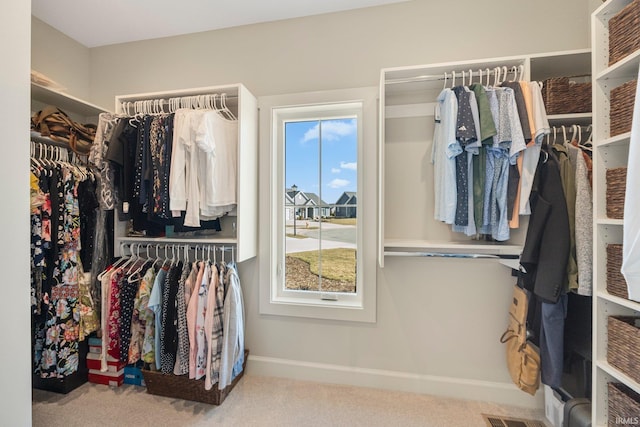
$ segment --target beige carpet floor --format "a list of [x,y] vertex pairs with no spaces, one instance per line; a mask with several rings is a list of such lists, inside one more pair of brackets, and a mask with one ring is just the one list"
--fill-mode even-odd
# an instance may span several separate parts
[[319,383],[250,375],[248,371],[221,405],[215,406],[147,394],[145,388],[127,385],[117,388],[87,383],[66,395],[33,389],[33,425],[50,427],[129,426],[233,426],[361,426],[481,427],[486,426],[481,413],[544,420],[544,411],[506,406],[483,402],[450,399],[426,395]]

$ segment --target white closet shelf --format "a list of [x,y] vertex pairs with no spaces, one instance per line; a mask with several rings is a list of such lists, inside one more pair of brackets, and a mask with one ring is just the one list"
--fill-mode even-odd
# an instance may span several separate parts
[[385,239],[384,245],[385,255],[395,256],[402,254],[409,257],[414,252],[418,257],[420,253],[456,254],[463,255],[463,254],[492,255],[501,256],[499,255],[519,256],[522,250],[522,246],[516,245],[501,244],[492,242],[476,242],[470,243],[466,241],[462,242],[418,240],[404,239]]
[[179,236],[173,237],[118,237],[118,243],[138,243],[142,245],[145,244],[217,244],[230,244],[234,245],[237,244],[237,238],[233,237],[192,236],[186,237]]
[[550,115],[547,117],[551,125],[558,124],[564,124],[571,123],[569,124],[587,125],[591,124],[592,120],[592,113],[572,113],[570,114],[562,114]]
[[605,80],[623,78],[636,78],[638,71],[638,63],[640,60],[640,50],[638,50],[609,67],[601,71],[596,77],[598,81]]
[[631,132],[627,132],[622,134],[612,137],[604,139],[596,145],[599,146],[597,147],[624,145],[629,143],[630,141]]
[[640,393],[640,385],[635,380],[608,363],[608,361],[604,360],[597,360],[597,367],[616,379],[620,382],[622,382],[626,385],[632,389],[637,393]]
[[606,290],[602,290],[597,293],[598,297],[602,299],[630,309],[636,311],[640,311],[640,302],[636,302],[609,294]]
[[596,221],[598,225],[608,225],[619,226],[623,226],[623,219],[600,218],[599,218]]
[[31,87],[31,99],[42,103],[56,106],[66,112],[73,112],[80,115],[87,116],[96,116],[104,112],[108,112],[108,110],[96,105],[92,104],[70,95],[32,82]]
[[531,76],[537,80],[543,80],[554,77],[563,76],[572,76],[587,75],[586,70],[590,70],[591,66],[591,48],[535,54],[530,55],[531,63]]

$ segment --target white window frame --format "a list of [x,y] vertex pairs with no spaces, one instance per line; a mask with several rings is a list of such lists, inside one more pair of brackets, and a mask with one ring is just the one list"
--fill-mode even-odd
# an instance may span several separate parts
[[[261,314],[366,322],[376,322],[376,289],[377,173],[377,87],[363,88],[260,97],[259,101],[260,111],[260,259],[260,287],[259,309]],[[285,169],[284,160],[284,122],[295,120],[322,120],[347,116],[357,116],[358,134],[357,174],[358,178],[357,273],[355,293],[325,293],[284,289],[284,253],[285,249],[284,214]],[[328,296],[336,297],[335,300],[325,298]]]

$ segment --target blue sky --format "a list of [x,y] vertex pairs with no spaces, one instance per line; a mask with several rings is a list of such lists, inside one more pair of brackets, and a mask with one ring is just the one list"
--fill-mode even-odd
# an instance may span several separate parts
[[[285,188],[290,188],[293,184],[297,185],[299,190],[317,194],[328,204],[334,204],[344,191],[357,191],[357,124],[356,119],[349,119],[322,120],[322,132],[321,153],[319,153],[319,121],[288,122],[285,126]],[[320,178],[320,155],[322,162],[322,173]]]

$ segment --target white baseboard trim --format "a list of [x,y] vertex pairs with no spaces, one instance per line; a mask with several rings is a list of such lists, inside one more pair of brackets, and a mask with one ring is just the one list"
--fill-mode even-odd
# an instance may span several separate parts
[[268,376],[310,381],[411,392],[463,399],[485,401],[529,408],[544,409],[544,401],[542,387],[535,396],[531,396],[515,387],[512,383],[505,383],[429,375],[415,374],[396,371],[351,367],[339,365],[316,363],[260,356],[250,355],[247,364],[247,370],[253,375]]

